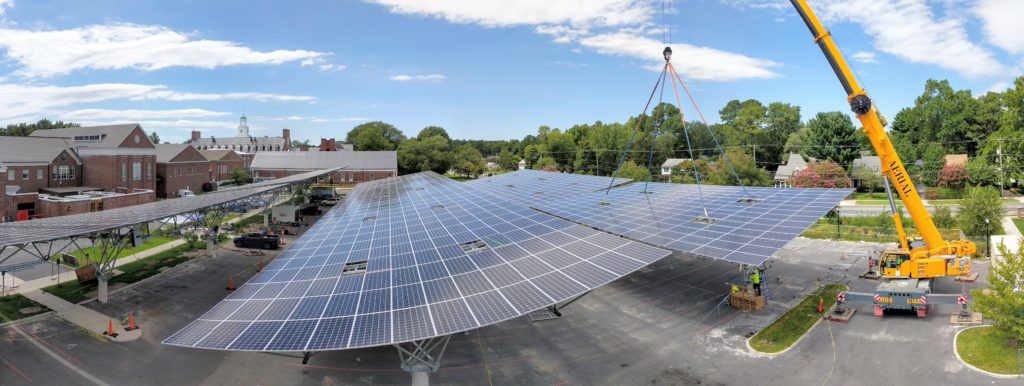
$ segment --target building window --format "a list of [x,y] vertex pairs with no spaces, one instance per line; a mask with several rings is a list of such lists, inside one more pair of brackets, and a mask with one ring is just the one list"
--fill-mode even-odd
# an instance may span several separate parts
[[74,170],[71,166],[67,165],[61,165],[52,167],[53,180],[67,180],[74,179]]
[[101,200],[96,200],[98,201],[94,201],[90,202],[90,212],[95,212],[104,210],[103,209],[103,201]]
[[140,161],[134,161],[132,164],[132,178],[135,182],[142,179],[142,162]]
[[40,168],[36,170],[36,178],[37,180],[41,180],[43,179],[44,169],[42,168]]
[[50,177],[54,180],[58,180],[58,174],[59,170],[58,166],[55,165],[51,167],[51,173],[52,177]]
[[25,180],[29,179],[29,169],[22,169],[22,180]]
[[374,173],[370,172],[372,173],[369,173],[369,179],[367,179],[371,181],[374,180]]
[[147,161],[147,179],[152,179],[153,169],[153,162],[151,161]]
[[122,181],[127,181],[128,170],[127,169],[127,161],[122,160],[121,171],[121,177]]
[[15,179],[15,171],[14,169],[10,169],[8,170],[7,179],[9,181],[14,181]]

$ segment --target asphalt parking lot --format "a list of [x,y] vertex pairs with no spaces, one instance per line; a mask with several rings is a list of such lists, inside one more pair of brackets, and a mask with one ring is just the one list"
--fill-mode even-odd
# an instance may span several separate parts
[[[875,245],[798,239],[785,248],[767,273],[774,299],[764,311],[749,313],[717,306],[727,292],[726,283],[743,279],[735,264],[676,254],[597,290],[566,308],[559,319],[537,322],[523,317],[454,336],[438,372],[431,375],[432,384],[512,385],[767,384],[773,385],[816,384],[851,385],[878,384],[1019,384],[1019,380],[994,380],[964,367],[953,357],[952,338],[957,329],[947,325],[952,306],[938,306],[925,320],[910,316],[873,317],[865,306],[848,324],[820,324],[790,352],[771,358],[751,354],[745,347],[746,336],[766,325],[814,288],[816,281],[851,281],[852,290],[870,290],[875,282],[854,278],[865,262],[850,251],[871,251]],[[410,376],[399,368],[397,351],[391,347],[314,354],[308,365],[301,365],[301,355],[221,352],[165,346],[159,343],[224,298],[227,277],[234,274],[236,286],[254,274],[260,258],[221,249],[216,258],[200,258],[111,295],[111,304],[101,307],[111,316],[132,311],[144,329],[143,339],[128,343],[112,343],[51,316],[0,328],[0,384],[93,384],[84,374],[111,385],[204,384],[216,385],[291,384],[409,384]],[[938,290],[958,293],[960,285],[944,279]],[[978,261],[975,269],[987,272],[987,263]],[[23,330],[32,340],[24,338],[16,329]]]

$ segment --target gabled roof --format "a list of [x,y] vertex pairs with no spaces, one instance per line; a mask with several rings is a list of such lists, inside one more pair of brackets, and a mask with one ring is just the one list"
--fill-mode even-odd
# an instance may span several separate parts
[[685,159],[681,159],[669,158],[660,166],[663,168],[672,168],[678,165],[684,161],[685,161]]
[[199,150],[200,153],[210,161],[217,161],[225,159],[225,157],[229,157],[233,153],[237,158],[241,158],[239,154],[236,151],[227,149],[211,149],[209,150]]
[[156,162],[163,163],[171,162],[176,157],[183,151],[190,146],[186,144],[161,144],[155,145],[156,153]]
[[775,175],[776,179],[787,179],[792,177],[795,173],[800,171],[807,167],[807,163],[799,153],[789,153],[786,164],[780,166],[777,170]]
[[[75,147],[90,147],[113,148],[119,147],[125,140],[131,132],[137,128],[141,128],[140,124],[117,124],[111,125],[54,129],[32,131],[31,137],[53,137],[66,138],[71,140],[71,145]],[[75,140],[75,137],[92,136],[97,134],[101,137],[97,140]],[[150,141],[146,137],[143,141]]]
[[80,163],[80,159],[76,152],[69,147],[70,141],[63,138],[31,137],[0,136],[0,166],[8,166],[20,164],[48,164],[66,150],[70,156]]
[[314,170],[343,167],[347,170],[397,170],[397,153],[393,151],[349,151],[327,152],[276,152],[256,152],[251,165],[251,169],[276,170]]
[[881,171],[881,162],[879,156],[862,156],[854,160],[851,167],[851,170],[855,168],[861,167],[868,168],[875,170]]

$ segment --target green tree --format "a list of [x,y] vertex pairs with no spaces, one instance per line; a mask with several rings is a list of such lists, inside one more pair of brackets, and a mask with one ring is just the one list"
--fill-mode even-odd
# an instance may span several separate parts
[[453,163],[453,155],[449,150],[449,143],[441,136],[432,136],[421,139],[409,139],[401,142],[398,148],[397,153],[399,171],[403,174],[414,173],[424,171],[433,171],[439,174],[445,174]]
[[967,171],[968,183],[975,186],[997,186],[999,183],[999,173],[995,166],[991,165],[984,157],[978,157],[969,160],[966,167]]
[[646,168],[637,164],[631,160],[627,160],[621,166],[618,176],[621,178],[626,178],[631,179],[634,181],[646,181],[650,174],[650,171]]
[[906,134],[912,142],[917,144],[930,143],[943,143],[950,153],[960,153],[975,154],[977,143],[986,137],[990,129],[978,124],[977,118],[981,103],[971,96],[971,90],[954,90],[948,81],[930,79],[925,83],[924,92],[916,99],[913,107],[900,110],[894,118],[891,127],[892,132]]
[[456,149],[454,156],[454,160],[453,169],[458,173],[467,176],[475,178],[481,174],[485,168],[485,163],[481,154],[476,148],[468,144],[464,144]]
[[451,142],[451,138],[444,128],[437,126],[428,126],[423,129],[418,133],[416,138],[421,140],[428,137],[435,136],[440,136],[444,137],[447,141]]
[[986,318],[995,321],[995,327],[1005,333],[1009,339],[1015,339],[1018,345],[1024,343],[1024,246],[1014,251],[1003,245],[998,246],[1002,258],[1000,262],[994,263],[988,276],[988,287],[984,290],[973,290],[974,309],[984,314]]
[[792,133],[788,136],[784,146],[784,154],[797,153],[803,153],[804,143],[809,134],[810,129],[805,126],[801,128],[796,132]]
[[539,158],[533,165],[532,169],[537,170],[554,171],[558,171],[558,166],[557,162],[553,157],[545,155]]
[[518,169],[518,159],[513,152],[508,149],[502,149],[499,155],[498,159],[498,163],[501,168],[507,171],[516,170]]
[[154,131],[152,131],[148,136],[150,140],[153,144],[160,144],[160,138],[158,134]]
[[821,160],[829,160],[843,167],[849,167],[859,154],[856,134],[856,130],[849,116],[841,112],[820,112],[807,123],[809,130],[808,135],[804,142],[805,148],[803,155]]
[[545,137],[545,155],[553,158],[557,165],[558,170],[563,171],[571,171],[573,168],[573,164],[576,154],[575,144],[570,136],[562,133],[559,129],[554,129],[549,131]]
[[[738,149],[733,148],[726,151],[725,156],[719,156],[713,167],[709,168],[705,183],[715,185],[731,185],[735,186],[740,184],[737,180],[737,175],[744,186],[769,186],[772,182],[767,172],[755,165],[753,156]],[[733,168],[730,169],[729,164],[726,160],[726,155]],[[732,169],[735,169],[735,176]]]
[[922,166],[919,172],[920,177],[925,184],[929,186],[935,186],[938,182],[940,174],[946,162],[945,157],[947,153],[944,145],[936,143],[931,143],[926,146],[922,155]]
[[26,123],[10,124],[5,127],[7,128],[0,129],[0,135],[5,136],[27,136],[36,130],[44,130],[60,128],[79,127],[79,124],[71,122],[55,121],[51,121],[47,119],[42,119],[34,123]]
[[[351,143],[356,151],[395,150],[405,138],[404,134],[392,125],[378,121],[372,121],[354,127],[346,136],[346,142]],[[449,142],[445,139],[445,143]]]
[[699,159],[692,162],[687,159],[672,168],[672,182],[677,183],[693,184],[697,182],[695,177],[695,173],[700,176],[702,183],[706,183],[707,177],[710,173],[710,166],[707,161]]
[[951,210],[950,206],[936,206],[932,214],[933,221],[936,227],[942,229],[951,229],[957,227],[957,221]]
[[291,141],[291,146],[296,149],[298,149],[302,147],[303,146],[310,146],[310,140],[306,139],[302,141],[296,139]]
[[967,235],[976,237],[981,236],[997,234],[1001,228],[1001,214],[1002,210],[999,193],[994,189],[987,187],[973,187],[967,189],[957,217],[960,229]]
[[882,177],[879,171],[869,167],[861,166],[852,167],[852,176],[859,181],[859,187],[863,190],[869,192],[873,192],[881,190],[882,184]]
[[249,169],[245,168],[236,168],[231,171],[230,176],[231,180],[233,180],[236,185],[240,185],[245,184],[252,182],[252,177]]

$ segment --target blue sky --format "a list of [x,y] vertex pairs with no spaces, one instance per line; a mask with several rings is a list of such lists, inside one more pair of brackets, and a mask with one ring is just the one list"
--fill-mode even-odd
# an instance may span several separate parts
[[[45,117],[91,124],[137,121],[167,140],[181,142],[193,128],[207,135],[230,136],[244,111],[255,135],[279,135],[281,128],[292,128],[294,138],[343,137],[350,128],[367,120],[384,120],[413,135],[424,126],[441,125],[455,138],[517,139],[543,125],[564,128],[576,123],[621,121],[639,112],[654,81],[665,33],[661,0],[509,0],[498,2],[459,0],[286,1],[0,1],[0,123],[32,121]],[[992,89],[1002,90],[1020,74],[1024,48],[1024,24],[1013,19],[1024,12],[1024,0],[911,0],[867,2],[820,0],[812,2],[883,112],[890,116],[913,103],[928,78],[949,79],[955,87],[973,89],[976,96]],[[766,102],[781,101],[801,106],[804,121],[819,111],[847,110],[843,92],[803,24],[786,0],[675,0],[666,18],[671,26],[676,65],[710,121],[728,100],[754,98]]]

